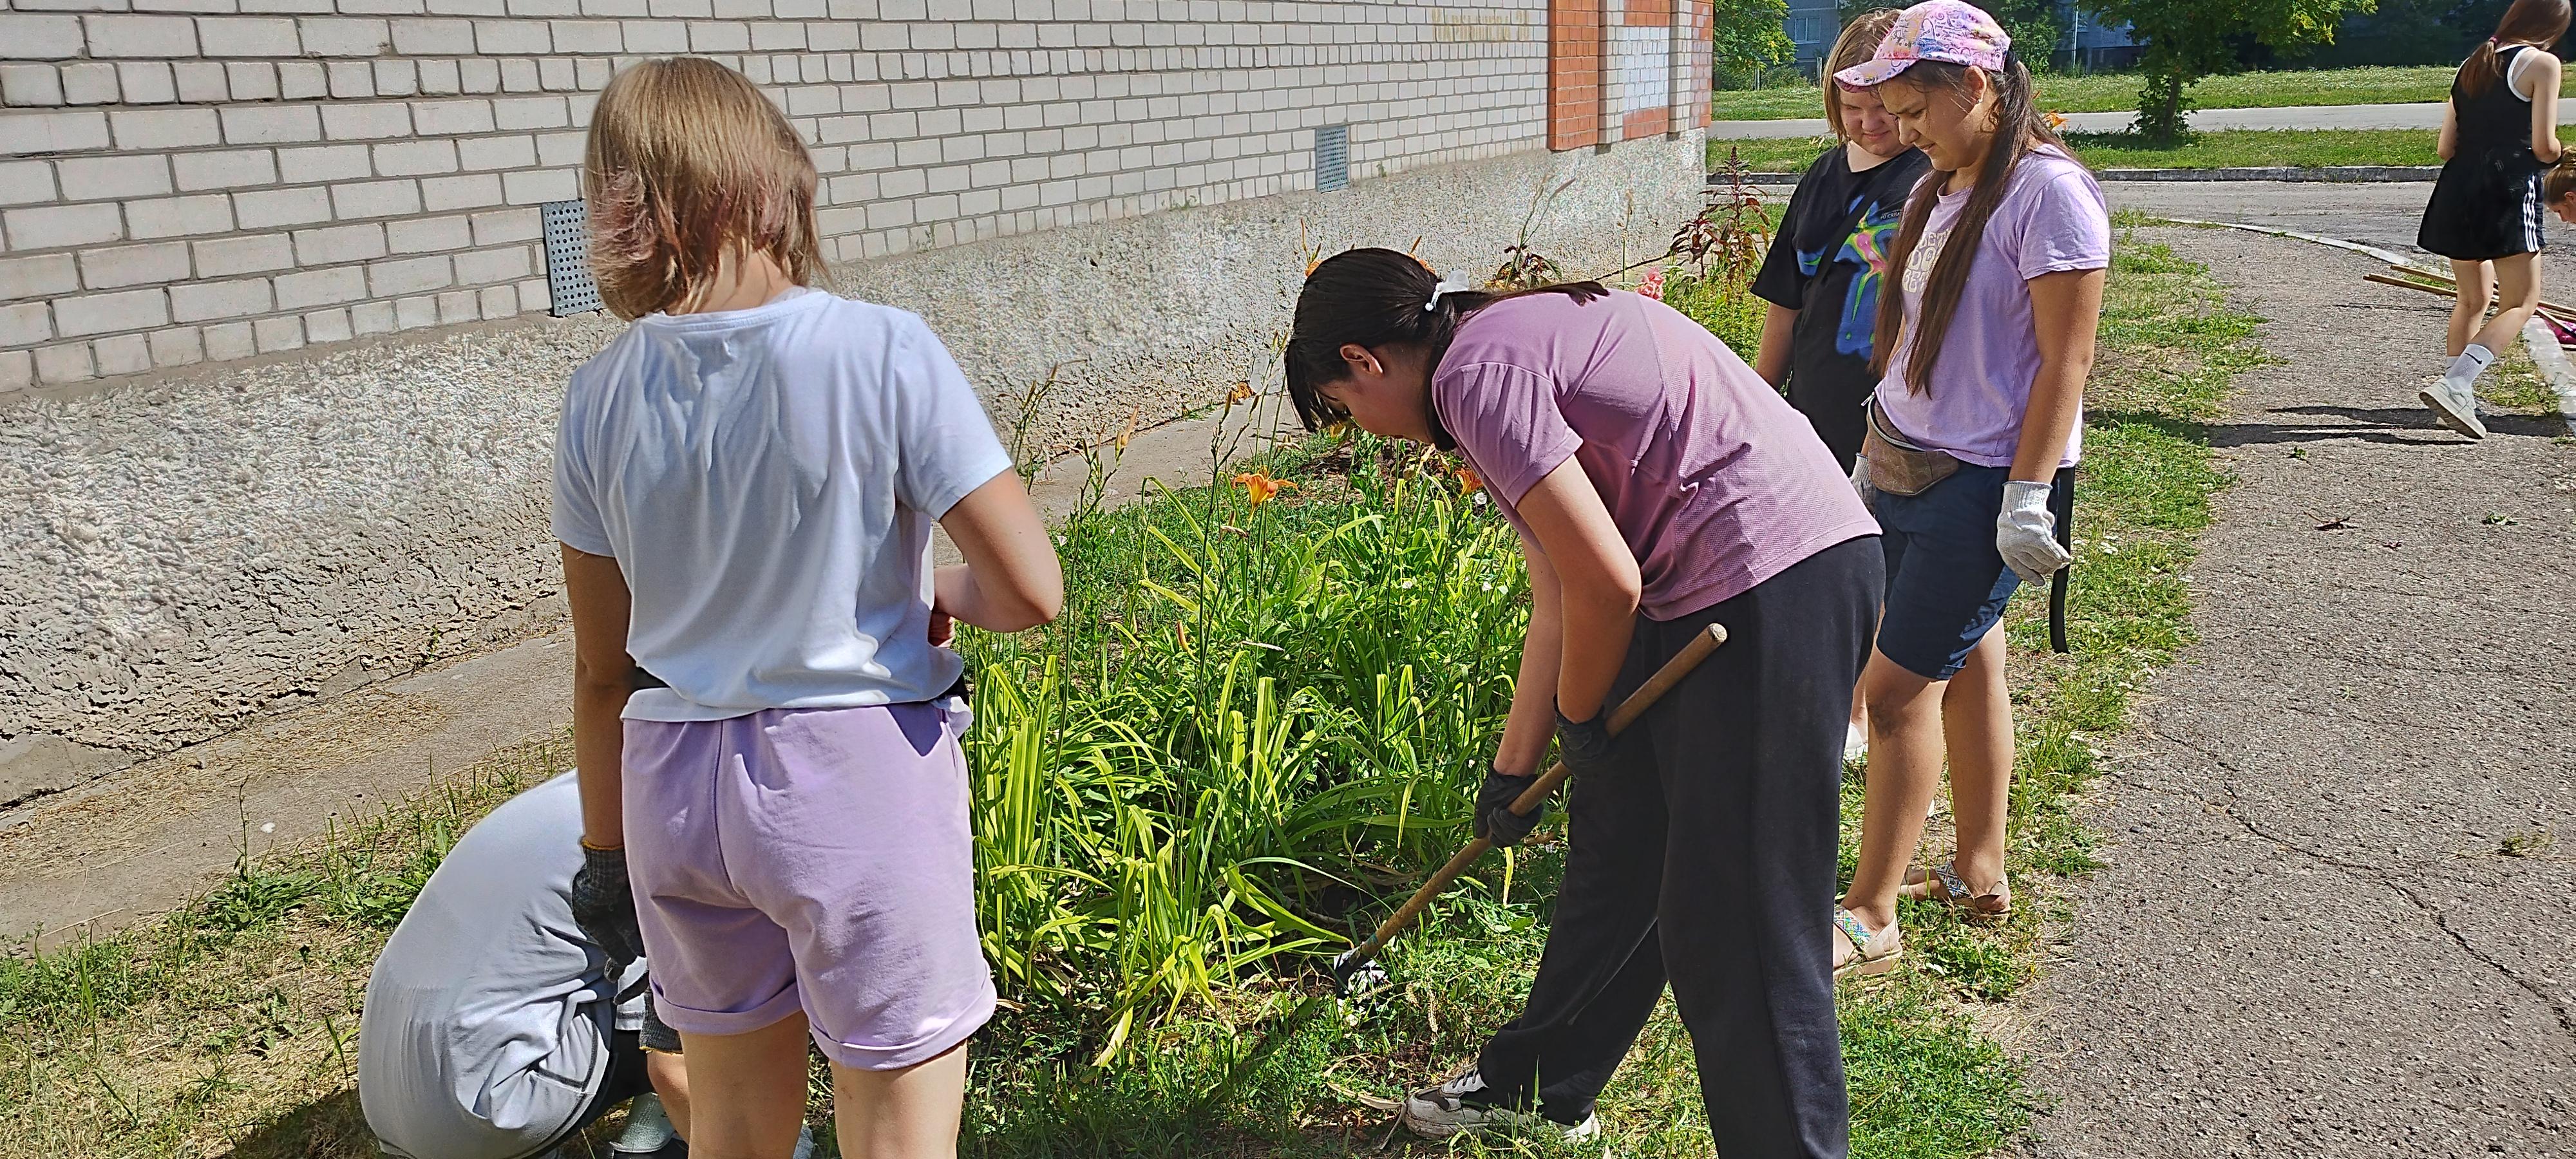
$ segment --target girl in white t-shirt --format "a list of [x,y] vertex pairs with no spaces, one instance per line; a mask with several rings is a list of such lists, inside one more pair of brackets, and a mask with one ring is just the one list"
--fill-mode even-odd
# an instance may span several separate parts
[[[1061,607],[1061,573],[1041,525],[969,384],[917,316],[820,292],[813,163],[784,117],[740,74],[703,58],[638,63],[610,81],[593,115],[584,167],[602,299],[632,326],[572,375],[559,431],[553,516],[577,643],[575,714],[586,863],[574,886],[574,917],[614,958],[649,951],[658,1012],[683,1038],[693,1083],[692,1146],[715,1155],[789,1155],[804,1111],[808,1038],[832,1063],[843,1154],[953,1156],[966,1074],[962,1045],[996,1003],[975,925],[957,656],[942,646],[950,618],[1003,632],[1047,622]],[[968,562],[931,570],[927,536],[938,521]]]

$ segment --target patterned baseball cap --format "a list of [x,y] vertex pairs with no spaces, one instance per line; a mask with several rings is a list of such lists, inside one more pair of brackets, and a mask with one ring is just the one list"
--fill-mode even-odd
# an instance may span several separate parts
[[1919,60],[1931,60],[1995,71],[2003,70],[2011,39],[1990,14],[1962,0],[1925,0],[1904,10],[1868,61],[1836,73],[1834,78],[1845,88],[1858,89],[1874,86],[1893,78]]

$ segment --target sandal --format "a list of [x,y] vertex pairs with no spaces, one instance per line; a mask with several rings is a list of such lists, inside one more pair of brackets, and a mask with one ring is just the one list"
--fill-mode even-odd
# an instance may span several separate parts
[[1865,976],[1883,973],[1894,968],[1903,954],[1899,927],[1894,922],[1874,933],[1848,910],[1838,906],[1834,914],[1835,931],[1841,938],[1835,947],[1833,973],[1837,980],[1849,976]]
[[1981,893],[1975,891],[1956,873],[1954,860],[1923,870],[1910,871],[1900,890],[1902,896],[1913,899],[1946,902],[1962,910],[1971,920],[1997,920],[2007,916],[2013,911],[2008,877],[1999,877],[1992,890]]

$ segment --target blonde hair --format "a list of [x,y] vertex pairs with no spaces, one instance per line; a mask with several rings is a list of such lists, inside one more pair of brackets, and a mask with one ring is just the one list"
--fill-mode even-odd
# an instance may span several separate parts
[[766,255],[798,284],[817,285],[826,278],[815,215],[817,175],[812,159],[780,110],[740,73],[707,58],[679,57],[644,61],[617,73],[601,94],[588,132],[583,180],[591,230],[590,262],[605,305],[625,320],[690,304],[707,293],[724,263]]
[[1879,8],[1857,15],[1842,29],[1826,58],[1821,73],[1825,114],[1832,133],[1839,140],[1850,139],[1843,122],[1842,91],[1833,74],[1870,60],[1901,14],[1900,8]]
[[2560,159],[2546,169],[2542,181],[2543,202],[2552,206],[2576,193],[2576,153],[2562,154]]

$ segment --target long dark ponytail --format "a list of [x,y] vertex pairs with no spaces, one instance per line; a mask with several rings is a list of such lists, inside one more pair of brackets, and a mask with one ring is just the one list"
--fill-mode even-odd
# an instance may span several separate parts
[[[2017,55],[2007,55],[2003,70],[1984,73],[1995,94],[1993,141],[1984,158],[1969,198],[1935,261],[1925,288],[1913,343],[1902,374],[1910,392],[1926,393],[1988,221],[2004,196],[2012,170],[2031,149],[2044,145],[2064,149],[2063,141],[2046,122],[2035,105],[2032,77]],[[1909,199],[1881,286],[1871,366],[1873,374],[1885,376],[1894,354],[1904,319],[1904,272],[1949,175],[1936,169],[1920,182]],[[1966,100],[1974,93],[1967,66],[1921,59],[1888,83],[1910,83],[1929,93],[1947,93]]]
[[1533,293],[1563,293],[1582,303],[1608,294],[1599,281],[1578,281],[1512,292],[1450,291],[1431,304],[1439,278],[1412,256],[1386,248],[1358,248],[1325,259],[1309,273],[1297,302],[1284,355],[1286,386],[1304,427],[1311,431],[1348,420],[1348,413],[1321,396],[1321,388],[1348,377],[1349,370],[1340,352],[1346,344],[1374,350],[1396,347],[1423,350],[1435,369],[1465,319],[1494,302]]
[[2456,74],[2457,85],[2469,96],[2478,96],[2503,79],[2505,66],[2499,51],[2499,44],[2524,44],[2545,50],[2567,32],[2571,16],[2570,0],[2515,0],[2501,18],[2493,34],[2473,51]]

